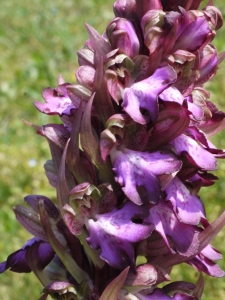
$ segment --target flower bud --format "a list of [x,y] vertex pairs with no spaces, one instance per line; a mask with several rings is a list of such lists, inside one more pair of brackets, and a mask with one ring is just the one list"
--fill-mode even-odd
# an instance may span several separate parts
[[139,51],[140,45],[135,29],[131,22],[125,19],[119,18],[115,18],[109,25],[106,30],[107,34],[108,37],[113,49],[119,48],[120,52],[125,54],[131,58],[137,55],[138,55]]
[[114,12],[117,17],[120,17],[125,18],[129,20],[132,20],[136,15],[136,1],[134,0],[117,0],[114,4]]

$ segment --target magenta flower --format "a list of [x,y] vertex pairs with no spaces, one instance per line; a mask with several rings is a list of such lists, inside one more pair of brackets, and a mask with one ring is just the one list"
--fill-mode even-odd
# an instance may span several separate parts
[[44,99],[46,103],[37,102],[36,100],[35,105],[41,112],[52,115],[58,114],[61,116],[65,114],[65,115],[69,115],[71,114],[71,110],[76,109],[77,109],[72,102],[68,95],[67,88],[69,84],[64,82],[64,80],[60,77],[58,81],[58,87],[54,89],[49,87],[45,89],[44,90],[42,94],[43,98]]

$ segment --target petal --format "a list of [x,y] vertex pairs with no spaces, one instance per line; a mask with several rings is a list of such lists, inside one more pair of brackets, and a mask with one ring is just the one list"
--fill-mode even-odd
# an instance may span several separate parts
[[87,66],[80,66],[76,72],[76,77],[79,83],[85,86],[91,90],[92,90],[93,86],[94,79],[95,73],[95,69],[93,67]]
[[199,121],[203,119],[204,115],[204,110],[200,107],[194,103],[192,103],[188,101],[187,103],[188,107],[188,110],[192,113],[194,120],[195,120]]
[[203,272],[211,276],[216,277],[223,277],[225,276],[225,272],[222,270],[220,268],[217,264],[202,255],[197,255],[196,257],[187,262],[189,264],[197,269],[198,271]]
[[61,117],[63,114],[70,115],[71,115],[71,110],[76,109],[76,108],[73,104],[66,91],[65,90],[63,94],[58,94],[57,90],[49,87],[43,90],[43,97],[46,103],[39,102],[35,101],[34,104],[38,110],[44,113],[51,115],[59,114]]
[[115,18],[108,26],[106,30],[109,39],[113,49],[117,49],[118,48],[120,53],[123,53],[132,58],[133,57],[139,54],[140,43],[139,40],[136,34],[135,28],[131,22],[125,19],[121,18]]
[[116,16],[131,20],[136,16],[136,1],[134,0],[117,0],[114,4],[113,9],[114,7],[114,12]]
[[[103,260],[107,261],[110,266],[121,269],[129,265],[134,266],[134,251],[132,243],[138,242],[144,239],[150,235],[153,229],[153,225],[146,225],[142,224],[142,220],[146,217],[147,212],[145,208],[137,206],[130,202],[127,202],[120,210],[115,209],[111,212],[106,214],[96,215],[96,222],[92,219],[87,220],[86,223],[90,236],[87,238],[87,242],[94,248],[101,248],[101,252],[100,256]],[[133,222],[134,219],[139,221],[136,223]]]
[[[146,200],[152,203],[157,203],[159,199],[161,192],[161,188],[159,179],[157,176],[165,174],[170,174],[179,171],[181,166],[181,162],[176,159],[172,154],[164,153],[159,151],[152,153],[135,151],[126,149],[122,151],[120,151],[113,149],[110,154],[113,165],[113,169],[116,174],[116,179],[123,188],[122,188],[127,197],[133,202],[139,205],[143,203]],[[140,186],[143,189],[139,189]]]
[[[48,243],[44,242],[39,239],[35,237],[26,242],[21,249],[16,251],[10,255],[8,257],[6,261],[0,264],[0,273],[1,273],[10,268],[11,271],[21,273],[26,273],[31,272],[31,269],[30,269],[26,260],[26,252],[29,248],[38,246],[40,250],[40,255],[38,258],[41,267],[45,267],[53,257],[54,254],[51,247]],[[41,244],[43,244],[43,248],[42,246],[40,247]],[[47,250],[47,253],[45,253],[45,250]],[[43,253],[45,255],[42,257]]]
[[[123,101],[122,106],[123,104],[124,109],[131,117],[135,121],[139,123],[144,124],[150,120],[153,121],[157,119],[158,113],[158,95],[163,92],[166,88],[176,80],[176,73],[171,66],[166,66],[157,69],[152,76],[139,82],[135,83],[130,87],[124,90]],[[149,115],[148,117],[143,115],[140,110],[140,108],[144,108],[148,111]]]
[[218,260],[222,259],[222,255],[218,250],[214,248],[210,245],[210,244],[206,246],[201,252],[205,257],[211,260]]
[[[205,41],[209,33],[211,32],[207,19],[203,13],[204,12],[198,11],[193,11],[185,12],[185,10],[182,10],[183,17],[180,20],[179,36],[172,51],[174,52],[179,49],[184,49],[188,51],[194,51],[201,47]],[[190,38],[192,42],[190,44]]]
[[175,148],[176,149],[179,156],[182,152],[186,152],[188,155],[190,160],[192,160],[192,164],[198,167],[203,170],[215,170],[217,166],[217,161],[215,157],[210,153],[206,150],[194,140],[186,135],[183,134],[170,142]]
[[152,125],[149,131],[149,139],[148,144],[146,148],[147,149],[152,152],[152,151],[156,150],[165,145],[176,137],[180,135],[185,132],[188,127],[190,123],[189,113],[188,113],[187,109],[180,105],[176,103],[167,102],[165,106],[160,109],[158,117],[156,121]]
[[182,95],[177,88],[173,87],[169,87],[163,91],[159,96],[159,98],[165,101],[170,101],[179,103],[181,106],[183,103],[183,97]]
[[136,285],[139,290],[140,290],[140,286],[147,287],[151,286],[156,283],[158,277],[158,273],[155,267],[150,264],[144,263],[146,264],[144,264],[137,266],[136,273],[134,274],[133,272],[129,272],[125,283],[125,286],[130,286],[133,290]]
[[204,206],[200,200],[197,196],[191,194],[184,184],[177,178],[175,177],[173,180],[165,190],[167,194],[167,195],[166,199],[170,201],[172,203],[174,211],[181,222],[188,224],[196,225],[200,223],[201,219],[201,218],[205,218]]
[[216,49],[212,46],[211,45],[207,45],[200,53],[200,67],[199,65],[200,76],[198,80],[198,84],[202,84],[210,80],[215,74],[217,70],[218,66],[218,60],[217,53]]
[[[152,224],[154,225],[156,231],[160,233],[171,252],[175,253],[174,249],[172,249],[169,243],[167,236],[171,238],[174,243],[175,249],[179,254],[186,256],[190,256],[197,253],[199,246],[198,235],[197,228],[194,226],[185,224],[180,222],[175,215],[171,207],[167,203],[161,202],[151,208],[150,213],[148,220]],[[185,231],[185,235],[183,234]]]

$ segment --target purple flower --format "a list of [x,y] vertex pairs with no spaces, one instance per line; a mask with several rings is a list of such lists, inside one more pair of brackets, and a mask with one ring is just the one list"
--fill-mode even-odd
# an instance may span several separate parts
[[115,209],[110,213],[95,216],[95,220],[89,219],[86,224],[90,235],[87,240],[90,245],[95,248],[101,248],[100,257],[113,267],[120,269],[130,265],[134,268],[135,261],[134,260],[134,251],[132,243],[136,243],[144,239],[150,235],[154,226],[142,224],[144,218],[147,212],[144,207],[138,207],[132,203],[127,202],[120,210]]
[[[154,225],[155,230],[162,236],[167,246],[173,254],[177,252],[182,255],[186,256],[190,256],[197,253],[199,246],[198,231],[196,226],[189,225],[184,223],[178,219],[174,212],[172,208],[168,203],[161,202],[156,205],[150,209],[150,213],[147,221]],[[173,241],[171,246],[169,242],[169,238]],[[185,232],[185,236],[181,233]]]
[[188,189],[178,178],[174,178],[166,188],[165,190],[167,194],[165,198],[171,202],[173,206],[173,211],[177,213],[176,214],[179,220],[184,223],[188,224],[197,225],[200,223],[201,219],[205,219],[205,215],[203,203],[201,201],[196,195],[191,194],[191,193]]
[[[152,76],[146,79],[139,82],[135,83],[129,87],[124,90],[123,101],[122,105],[126,113],[131,116],[134,121],[141,124],[145,124],[150,121],[156,121],[158,114],[158,96],[170,85],[176,80],[176,74],[171,66],[168,66],[157,69]],[[143,115],[140,110],[141,108],[146,110],[148,113],[148,115]]]
[[[56,88],[52,88],[48,87],[43,90],[42,96],[46,103],[39,102],[35,101],[34,104],[39,111],[46,114],[50,115],[54,115],[58,114],[60,117],[71,116],[73,115],[72,111],[76,111],[78,108],[82,100],[87,101],[92,93],[89,89],[93,83],[93,69],[86,67],[86,72],[88,72],[89,76],[86,80],[81,83],[85,85],[78,85],[74,86],[68,83],[65,83],[63,78],[59,77],[58,81],[58,85]],[[83,81],[79,78],[84,68],[80,67],[82,69],[78,70],[77,76],[78,80]]]
[[60,77],[58,81],[58,85],[55,89],[49,87],[45,89],[44,90],[42,94],[43,98],[44,99],[46,103],[37,102],[34,102],[35,105],[41,112],[52,115],[58,114],[61,116],[65,114],[66,115],[71,115],[71,110],[77,109],[72,102],[68,95],[67,88],[70,84],[66,83],[64,83],[64,80]]
[[43,270],[50,262],[53,258],[54,254],[55,254],[50,244],[41,240],[37,238],[33,238],[25,243],[21,249],[9,255],[6,261],[0,264],[0,274],[9,269],[14,272],[23,273],[34,271],[33,268]]
[[116,174],[116,181],[121,185],[124,192],[128,199],[138,205],[142,204],[143,202],[148,201],[155,204],[159,201],[162,190],[159,177],[161,175],[169,175],[173,173],[177,173],[180,169],[182,163],[174,156],[170,153],[164,153],[163,151],[159,151],[152,153],[133,151],[125,148],[120,150],[115,149],[111,150],[110,156],[113,164],[113,169]]

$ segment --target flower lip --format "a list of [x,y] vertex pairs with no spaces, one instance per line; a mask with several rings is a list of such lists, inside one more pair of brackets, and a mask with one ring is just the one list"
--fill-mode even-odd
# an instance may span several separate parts
[[154,204],[158,202],[162,191],[159,178],[157,176],[170,174],[178,172],[180,170],[182,163],[178,160],[170,153],[163,153],[163,151],[157,151],[152,153],[135,151],[127,149],[122,150],[118,150],[114,147],[110,153],[111,160],[113,164],[113,169],[116,174],[116,179],[118,183],[122,186],[122,189],[127,197],[133,202],[139,205],[146,201]]
[[[153,75],[148,78],[134,84],[130,86],[132,87],[125,88],[123,96],[123,101],[122,105],[126,113],[136,122],[141,124],[145,124],[150,121],[154,122],[157,118],[158,114],[158,96],[169,86],[176,80],[177,76],[175,70],[170,66],[166,66],[159,68],[155,71]],[[146,109],[150,116],[143,115],[140,110],[142,108]]]

